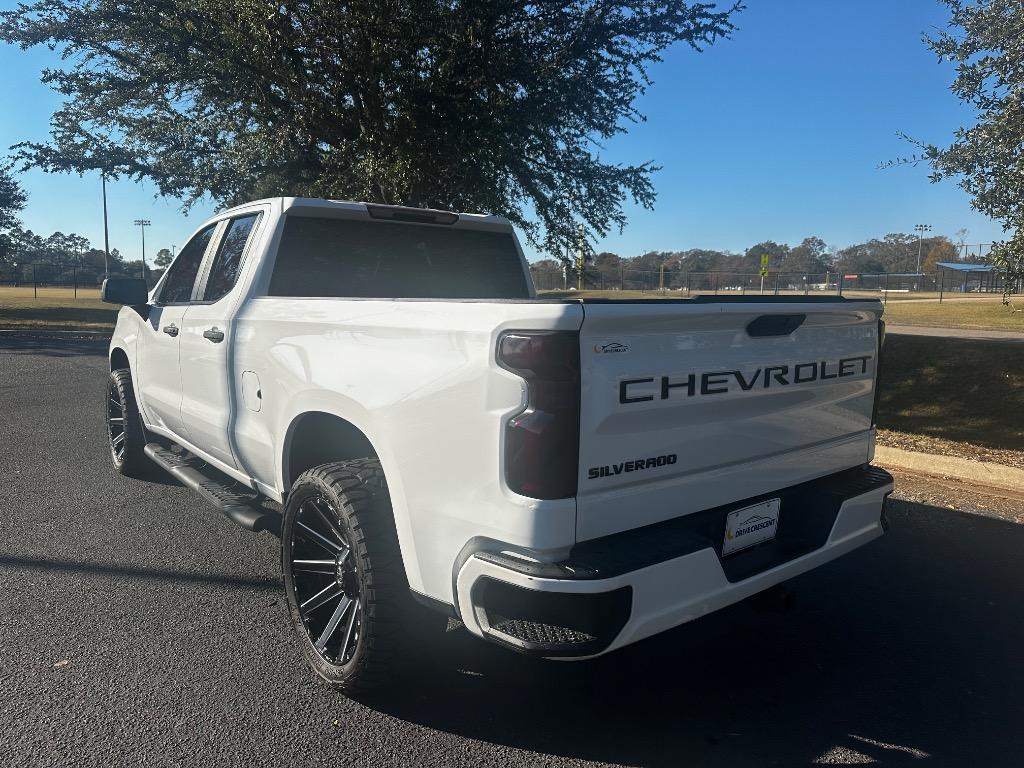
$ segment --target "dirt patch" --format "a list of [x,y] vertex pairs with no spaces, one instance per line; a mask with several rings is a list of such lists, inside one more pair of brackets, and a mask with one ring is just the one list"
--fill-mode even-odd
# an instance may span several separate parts
[[996,518],[1019,524],[1024,524],[1024,494],[976,485],[965,485],[961,480],[941,478],[899,470],[890,470],[895,479],[895,491],[892,497],[929,506],[962,511]]
[[923,453],[954,457],[976,461],[984,461],[1020,469],[1024,469],[1024,452],[1006,449],[998,449],[927,436],[902,433],[879,428],[877,435],[878,445]]

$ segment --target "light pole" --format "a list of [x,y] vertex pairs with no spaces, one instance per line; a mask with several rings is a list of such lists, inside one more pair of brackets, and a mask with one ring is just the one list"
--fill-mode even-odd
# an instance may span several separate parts
[[77,272],[81,264],[81,260],[84,250],[84,246],[79,245],[76,254],[75,264],[73,274],[74,296],[77,299]]
[[918,224],[913,228],[917,231],[919,238],[919,245],[917,261],[917,266],[915,274],[915,292],[917,289],[917,280],[920,276],[923,238],[923,234],[932,230],[932,226],[927,224]]
[[109,277],[109,260],[110,256],[107,207],[106,182],[106,178],[105,171],[101,172],[102,187],[103,209],[104,233],[105,254],[104,269],[104,278]]
[[150,226],[151,224],[150,220],[140,219],[136,219],[133,223],[141,228],[142,236],[142,276],[144,280],[146,277],[145,248],[145,227]]

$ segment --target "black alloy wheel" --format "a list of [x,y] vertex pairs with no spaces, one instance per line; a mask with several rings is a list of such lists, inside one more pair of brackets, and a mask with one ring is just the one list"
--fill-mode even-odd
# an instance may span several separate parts
[[113,462],[115,466],[120,466],[124,461],[126,445],[125,414],[126,408],[120,390],[112,376],[108,386],[107,411],[107,423],[109,443]]
[[299,504],[291,530],[289,563],[295,604],[312,648],[330,665],[340,667],[351,661],[359,644],[362,624],[363,596],[355,555],[342,526],[341,518],[330,502],[321,495],[307,497]]
[[143,477],[151,465],[144,453],[146,434],[135,398],[131,375],[127,369],[119,369],[111,372],[106,390],[105,409],[108,445],[113,466],[121,474],[133,477]]
[[407,580],[386,480],[380,463],[374,456],[320,465],[302,473],[293,484],[285,504],[282,529],[282,564],[289,615],[307,662],[323,681],[348,693],[365,693],[388,686],[401,677],[410,664],[419,664],[429,637],[442,634],[448,623],[447,615],[424,608],[413,599]]

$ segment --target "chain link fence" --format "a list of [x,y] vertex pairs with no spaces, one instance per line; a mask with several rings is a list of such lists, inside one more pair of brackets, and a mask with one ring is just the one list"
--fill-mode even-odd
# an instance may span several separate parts
[[[585,270],[580,281],[572,270],[567,275],[553,269],[538,269],[535,265],[531,270],[537,291],[562,291],[575,289],[581,282],[583,289],[610,292],[624,291],[685,296],[700,294],[739,294],[806,295],[828,293],[840,295],[876,295],[886,299],[904,294],[918,294],[922,296],[943,296],[951,294],[1003,294],[1005,278],[996,272],[959,272],[944,270],[927,274],[898,273],[858,274],[831,272],[813,274],[770,272],[764,278],[758,272],[746,273],[721,271],[705,272],[622,270],[613,271],[592,269]],[[104,276],[102,269],[71,264],[27,264],[14,269],[0,270],[0,286],[36,294],[41,290],[57,289],[75,296],[80,292],[87,296],[95,296]],[[163,270],[147,270],[147,284],[153,287]],[[137,268],[126,271],[112,271],[111,276],[140,276]],[[1013,294],[1021,291],[1021,286],[1011,286]]]
[[[106,274],[99,268],[84,265],[39,263],[21,265],[14,269],[0,270],[0,287],[26,292],[30,295],[48,291],[58,290],[63,293],[69,292],[74,296],[81,292],[84,297],[97,295]],[[140,270],[134,267],[126,270],[115,268],[110,273],[110,277],[141,277]],[[152,270],[146,269],[146,280],[150,288],[154,285],[164,270]]]
[[1004,277],[994,272],[984,273],[941,271],[928,274],[887,273],[871,274],[858,274],[831,272],[813,274],[770,272],[763,278],[760,273],[655,271],[626,270],[610,271],[586,270],[579,281],[571,270],[567,276],[555,271],[531,268],[537,291],[570,291],[581,284],[585,290],[647,292],[654,292],[686,296],[696,294],[739,294],[806,295],[828,293],[839,295],[867,293],[884,297],[899,294],[956,294],[1003,293]]

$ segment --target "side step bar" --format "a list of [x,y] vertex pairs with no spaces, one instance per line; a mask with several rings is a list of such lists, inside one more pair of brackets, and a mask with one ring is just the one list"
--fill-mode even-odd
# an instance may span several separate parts
[[207,475],[197,466],[198,460],[190,459],[169,450],[152,441],[145,446],[144,453],[155,463],[184,485],[195,491],[236,524],[248,530],[259,531],[266,527],[265,513],[251,505],[260,497],[254,492],[245,492],[231,487]]

